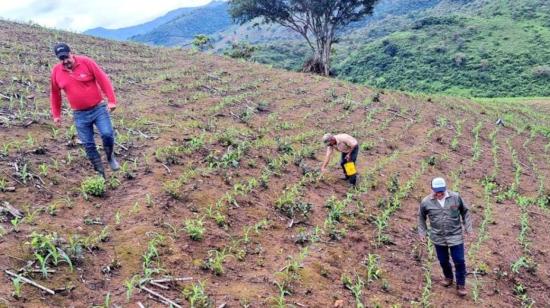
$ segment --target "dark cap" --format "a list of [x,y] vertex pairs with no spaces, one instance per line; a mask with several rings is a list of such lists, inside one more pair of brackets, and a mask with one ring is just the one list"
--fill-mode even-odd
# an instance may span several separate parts
[[64,58],[68,56],[70,52],[71,51],[69,46],[65,43],[59,43],[54,46],[54,52],[57,58]]

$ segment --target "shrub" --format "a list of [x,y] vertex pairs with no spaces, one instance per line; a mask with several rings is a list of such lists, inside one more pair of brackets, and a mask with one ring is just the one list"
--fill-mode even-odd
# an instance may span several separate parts
[[225,55],[235,59],[250,59],[256,50],[257,48],[245,42],[240,42],[236,43],[232,42],[231,45],[230,49],[225,51],[224,54]]
[[89,177],[84,180],[81,185],[81,189],[85,196],[90,195],[98,197],[100,197],[104,195],[106,191],[106,182],[104,178],[100,176],[97,176],[93,177]]

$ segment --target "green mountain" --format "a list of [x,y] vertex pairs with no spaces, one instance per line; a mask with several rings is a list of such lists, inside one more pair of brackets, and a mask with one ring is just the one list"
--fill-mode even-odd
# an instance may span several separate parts
[[131,37],[140,34],[146,33],[153,30],[157,27],[166,23],[180,16],[180,15],[188,13],[196,8],[186,8],[180,8],[169,12],[164,15],[153,20],[145,23],[133,26],[115,29],[110,29],[99,27],[91,29],[84,31],[84,34],[90,35],[102,38],[117,40],[126,40]]
[[[357,49],[345,44],[341,49],[351,52],[344,57],[336,56],[335,74],[341,78],[378,87],[427,92],[442,92],[473,96],[550,96],[550,2],[541,0],[517,1],[503,1],[474,1],[463,6],[463,10],[455,12],[435,9],[424,16],[414,20],[413,24],[383,37],[367,42]],[[361,32],[351,34],[349,39],[360,39]]]
[[[502,96],[550,96],[550,2],[543,0],[496,1],[475,0],[471,1],[442,1],[407,14],[404,9],[350,27],[334,50],[333,73],[338,78],[377,87],[413,91],[489,97]],[[308,55],[309,50],[300,40],[290,41],[286,40],[262,44],[252,59],[256,61],[299,71],[302,62]],[[403,0],[390,3],[383,1],[382,4],[403,8]]]
[[[375,87],[421,92],[483,97],[522,96],[550,96],[550,0],[380,0],[372,15],[343,29],[339,41],[334,48],[332,72],[335,77]],[[213,1],[209,5],[187,10],[147,31],[131,36],[130,40],[156,45],[169,46],[180,46],[188,44],[197,34],[206,34],[213,39],[214,53],[222,54],[238,42],[245,42],[255,47],[250,60],[280,68],[298,71],[306,59],[311,56],[310,51],[301,37],[289,30],[277,25],[263,25],[258,21],[240,25],[233,24],[228,13],[228,3],[224,1]]]

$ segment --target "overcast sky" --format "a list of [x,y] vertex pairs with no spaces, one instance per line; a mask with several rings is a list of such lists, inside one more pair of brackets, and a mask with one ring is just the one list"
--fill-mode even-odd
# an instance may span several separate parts
[[44,26],[80,32],[94,27],[117,28],[130,26],[146,22],[163,15],[169,11],[178,8],[205,5],[212,0],[143,0],[139,1],[133,0],[0,0],[0,18],[27,22],[32,21]]

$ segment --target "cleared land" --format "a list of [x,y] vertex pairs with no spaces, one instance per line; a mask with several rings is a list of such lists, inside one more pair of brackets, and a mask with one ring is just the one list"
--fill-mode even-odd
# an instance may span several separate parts
[[[0,306],[59,306],[158,305],[139,285],[168,297],[181,305],[201,307],[202,291],[212,305],[226,303],[230,307],[300,306],[317,307],[366,305],[370,306],[503,307],[548,305],[550,236],[546,231],[549,221],[550,131],[549,100],[477,102],[454,98],[378,91],[340,81],[271,69],[263,66],[174,49],[160,49],[108,41],[3,21],[0,26],[0,205],[7,202],[25,213],[19,220],[5,212],[0,230],[0,269],[20,273],[57,292],[50,296],[25,283],[17,300],[12,294],[20,284],[4,274],[0,279]],[[109,176],[103,197],[85,196],[81,184],[92,173],[82,149],[75,143],[75,131],[68,111],[62,129],[54,129],[49,118],[49,72],[54,60],[49,47],[56,41],[67,41],[77,53],[88,54],[104,67],[114,82],[120,106],[112,116],[117,130],[118,153],[124,169]],[[468,287],[472,294],[465,299],[458,299],[453,291],[437,286],[442,274],[430,248],[416,242],[416,213],[420,199],[427,193],[430,178],[444,174],[451,185],[471,204],[477,237],[468,242]],[[341,180],[336,158],[328,175],[321,177],[315,172],[324,153],[320,138],[327,131],[355,134],[362,144],[357,165],[361,175],[359,188],[351,189]],[[164,276],[193,277],[193,281],[166,284],[167,290],[147,282]],[[505,127],[494,126],[498,117],[504,119]]]

